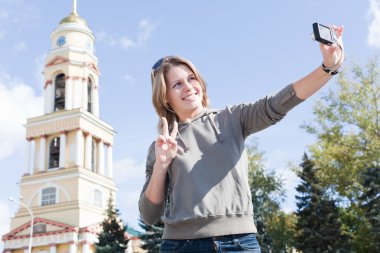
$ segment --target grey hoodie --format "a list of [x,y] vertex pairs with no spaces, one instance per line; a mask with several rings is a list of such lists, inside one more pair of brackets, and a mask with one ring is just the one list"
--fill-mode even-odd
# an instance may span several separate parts
[[144,221],[148,224],[154,224],[161,219],[165,224],[163,239],[190,239],[241,233],[256,233],[253,216],[253,209],[250,188],[248,182],[248,161],[245,146],[245,140],[249,135],[276,123],[284,117],[287,112],[302,101],[296,95],[292,84],[287,86],[275,95],[266,97],[252,104],[243,104],[227,107],[223,110],[215,110],[206,108],[195,118],[191,122],[179,124],[177,139],[178,151],[168,170],[166,201],[157,205],[151,202],[144,193],[151,177],[155,159],[154,143],[150,146],[146,166],[146,181],[141,194],[139,202],[140,213]]

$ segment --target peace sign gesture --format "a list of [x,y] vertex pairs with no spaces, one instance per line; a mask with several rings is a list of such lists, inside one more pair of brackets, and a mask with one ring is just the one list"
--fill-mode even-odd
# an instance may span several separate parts
[[176,121],[174,122],[173,127],[173,128],[170,134],[169,135],[168,123],[166,118],[162,116],[161,123],[162,121],[161,127],[162,125],[161,133],[158,137],[155,143],[155,147],[156,163],[161,163],[162,168],[163,168],[167,169],[171,162],[175,157],[177,153],[177,143],[176,139],[175,139],[178,132],[178,125]]

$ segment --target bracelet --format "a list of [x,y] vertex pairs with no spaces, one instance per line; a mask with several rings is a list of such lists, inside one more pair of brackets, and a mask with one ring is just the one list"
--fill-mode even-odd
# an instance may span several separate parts
[[331,70],[331,69],[326,67],[323,63],[323,61],[321,66],[324,71],[328,74],[331,75],[335,75],[339,73],[339,70]]

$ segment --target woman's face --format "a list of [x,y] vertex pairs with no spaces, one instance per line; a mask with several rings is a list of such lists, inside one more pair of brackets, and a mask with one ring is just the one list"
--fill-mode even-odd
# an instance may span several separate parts
[[170,105],[177,115],[181,121],[187,121],[192,119],[203,109],[202,102],[203,94],[200,82],[196,78],[196,77],[189,67],[185,65],[178,65],[170,68],[166,75],[166,79],[167,91],[166,96],[168,104]]

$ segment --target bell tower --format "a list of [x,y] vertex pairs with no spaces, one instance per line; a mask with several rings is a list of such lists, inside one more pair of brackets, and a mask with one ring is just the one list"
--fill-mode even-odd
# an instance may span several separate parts
[[[17,252],[21,249],[27,252],[29,240],[29,235],[32,231],[32,251],[57,253],[62,252],[81,252],[86,253],[95,252],[93,243],[96,239],[96,232],[104,218],[107,200],[110,195],[115,199],[116,188],[113,180],[112,165],[112,146],[115,133],[111,126],[99,118],[99,75],[98,60],[94,53],[94,46],[95,38],[86,21],[78,15],[76,0],[73,0],[72,12],[66,17],[62,19],[51,35],[51,48],[48,52],[43,72],[45,79],[44,84],[44,115],[27,119],[26,128],[26,139],[28,143],[28,166],[26,167],[19,183],[20,193],[23,197],[22,204],[11,219],[11,232],[3,236],[5,252]],[[34,220],[31,228],[31,218],[25,205],[33,212]]]

